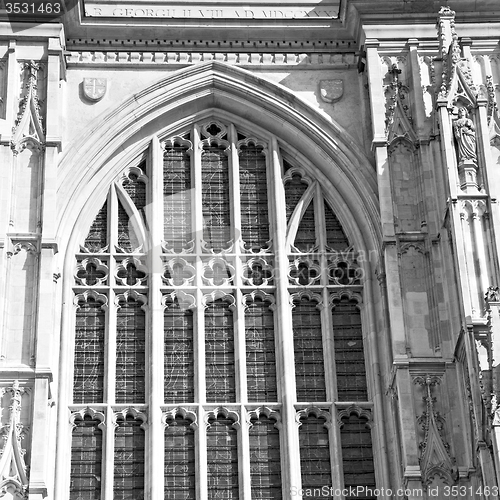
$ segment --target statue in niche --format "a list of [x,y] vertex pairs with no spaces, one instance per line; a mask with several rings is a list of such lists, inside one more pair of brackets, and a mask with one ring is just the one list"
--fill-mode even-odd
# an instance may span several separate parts
[[455,120],[453,125],[454,133],[458,146],[458,150],[459,164],[468,163],[477,164],[476,145],[476,135],[474,123],[468,116],[466,108],[462,107],[458,109],[458,118]]

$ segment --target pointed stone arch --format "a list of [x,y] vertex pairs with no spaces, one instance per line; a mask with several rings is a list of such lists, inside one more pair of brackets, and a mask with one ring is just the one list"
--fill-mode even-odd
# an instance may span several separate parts
[[[80,215],[87,202],[100,206],[105,198],[107,189],[127,164],[139,155],[145,153],[153,132],[161,138],[173,135],[196,119],[207,116],[228,118],[246,128],[255,130],[261,135],[274,134],[284,149],[293,151],[294,156],[314,166],[318,180],[332,183],[332,199],[339,200],[332,206],[345,228],[352,236],[357,248],[379,248],[381,239],[378,217],[376,174],[367,158],[347,132],[321,111],[316,110],[281,85],[269,82],[242,69],[214,61],[182,69],[133,96],[110,113],[96,120],[100,124],[66,149],[59,166],[61,180],[58,189],[60,204],[58,212],[58,231],[62,251],[69,243],[69,237],[79,217],[82,227],[89,227],[95,214]],[[77,172],[73,165],[79,165]]]

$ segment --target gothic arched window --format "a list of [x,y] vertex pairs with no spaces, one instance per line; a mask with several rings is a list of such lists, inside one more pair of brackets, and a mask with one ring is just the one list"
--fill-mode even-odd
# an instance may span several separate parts
[[111,186],[76,255],[73,377],[70,500],[244,499],[289,499],[293,487],[308,489],[303,498],[314,497],[314,488],[361,484],[354,478],[359,468],[368,487],[375,484],[370,423],[372,416],[363,333],[362,275],[356,254],[334,211],[327,184],[315,179],[314,168],[270,136],[257,136],[231,123],[208,119],[167,138],[153,138],[149,150],[123,169]]

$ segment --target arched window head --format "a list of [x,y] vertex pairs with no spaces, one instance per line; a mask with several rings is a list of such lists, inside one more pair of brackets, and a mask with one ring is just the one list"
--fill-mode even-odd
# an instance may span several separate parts
[[[102,470],[102,491],[113,492],[116,499],[194,499],[199,491],[207,492],[207,498],[243,498],[250,485],[251,498],[282,499],[292,487],[340,484],[349,474],[349,458],[347,437],[341,443],[341,428],[332,424],[334,412],[353,402],[360,408],[372,408],[366,372],[362,301],[363,289],[362,270],[354,247],[333,208],[340,202],[332,197],[333,187],[291,147],[264,132],[255,133],[235,123],[211,117],[161,138],[153,138],[148,148],[122,169],[94,207],[94,220],[79,243],[73,282],[75,295],[72,411],[83,411],[88,405],[111,417],[95,430],[94,420],[83,419],[74,432],[71,498],[93,499],[96,483],[84,478],[78,455],[85,432],[94,440],[88,469],[97,471],[100,450],[105,450],[108,467]],[[351,443],[368,458],[371,445],[364,430],[363,438]],[[107,439],[105,449],[97,441],[101,427]],[[289,472],[301,469],[301,476]]]

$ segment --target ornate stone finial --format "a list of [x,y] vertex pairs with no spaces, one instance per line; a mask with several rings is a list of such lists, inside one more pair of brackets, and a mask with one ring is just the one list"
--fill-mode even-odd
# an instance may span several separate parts
[[439,13],[439,16],[449,16],[454,17],[455,15],[455,11],[451,10],[448,6],[441,6]]
[[485,297],[484,298],[486,302],[500,302],[500,288],[497,286],[489,286],[485,293]]

